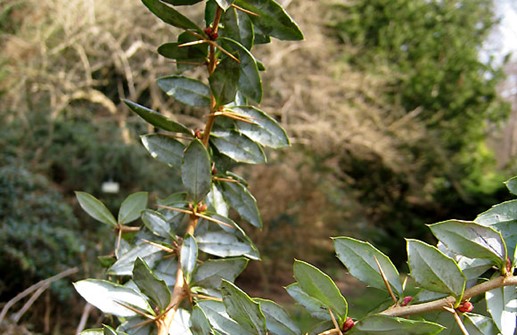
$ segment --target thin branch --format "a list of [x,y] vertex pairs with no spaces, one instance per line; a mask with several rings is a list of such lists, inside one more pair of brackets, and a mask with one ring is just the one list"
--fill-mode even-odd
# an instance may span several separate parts
[[452,314],[453,314],[455,320],[458,326],[464,335],[470,335],[463,323],[463,322],[459,316],[457,311],[454,308],[450,307],[444,307],[444,309]]
[[238,10],[243,12],[252,16],[259,17],[260,15],[256,13],[249,10],[243,8],[237,5],[233,4],[231,6]]
[[343,335],[340,329],[339,324],[338,324],[334,315],[331,309],[329,307],[328,309],[329,313],[331,317],[331,319],[335,327],[335,329],[339,335]]
[[391,297],[395,304],[397,304],[397,298],[394,294],[384,272],[379,261],[378,260],[376,256],[374,256],[374,259],[378,267],[380,274],[385,285]]
[[46,291],[46,289],[51,285],[49,284],[46,285],[41,287],[32,295],[18,312],[12,316],[12,320],[17,324],[21,318],[28,310],[39,297],[42,293]]

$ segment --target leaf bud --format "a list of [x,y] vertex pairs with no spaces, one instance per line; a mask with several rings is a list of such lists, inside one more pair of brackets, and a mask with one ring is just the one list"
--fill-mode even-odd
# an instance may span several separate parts
[[411,296],[406,296],[406,298],[405,296],[400,304],[400,306],[402,306],[403,307],[408,305],[413,299],[413,297]]
[[464,301],[455,309],[459,312],[464,313],[471,312],[474,308],[473,304],[471,302],[467,301]]
[[346,332],[354,327],[355,323],[351,317],[347,317],[347,318],[343,324],[342,327],[342,331],[345,332]]

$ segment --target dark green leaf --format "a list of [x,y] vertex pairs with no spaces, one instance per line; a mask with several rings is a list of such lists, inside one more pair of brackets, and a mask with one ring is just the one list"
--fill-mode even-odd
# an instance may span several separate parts
[[296,260],[293,269],[295,279],[297,280],[302,290],[310,296],[319,301],[327,308],[331,309],[336,319],[340,320],[342,322],[346,319],[348,311],[348,306],[347,302],[331,278],[320,270],[313,266],[303,261]]
[[451,220],[429,225],[433,234],[451,250],[459,254],[472,258],[479,258],[490,259],[500,268],[506,266],[506,248],[504,242],[500,233],[491,228],[467,221]]
[[238,83],[238,90],[246,97],[260,103],[262,96],[262,84],[258,68],[254,57],[248,50],[237,41],[227,38],[221,38],[223,47],[234,54],[238,55],[240,71],[240,75]]
[[266,163],[266,157],[261,147],[249,138],[234,131],[219,131],[211,133],[211,141],[220,153],[225,155],[237,162],[252,164],[261,164]]
[[299,283],[294,283],[286,287],[288,293],[294,300],[305,308],[313,317],[324,320],[331,320],[331,316],[327,309],[327,307],[324,303],[317,299],[311,296],[307,293],[301,289]]
[[371,315],[358,322],[351,330],[348,334],[372,335],[378,334],[387,335],[432,335],[440,333],[445,328],[438,324],[426,321],[416,321],[403,318],[392,317],[380,315]]
[[400,296],[402,296],[402,287],[398,271],[388,257],[369,243],[346,237],[334,238],[334,245],[338,258],[347,268],[352,275],[368,285],[383,290],[387,290],[375,258],[379,263],[383,272],[392,289]]
[[192,5],[202,1],[204,0],[160,0],[162,1],[166,3],[167,3],[178,6],[185,5]]
[[243,45],[246,49],[251,50],[253,43],[254,36],[253,31],[253,25],[250,19],[245,13],[234,8],[229,8],[223,16],[221,22],[223,25],[223,36],[237,41]]
[[516,316],[517,312],[517,290],[515,286],[505,286],[507,287],[502,287],[489,291],[485,294],[487,305],[487,309],[502,335],[514,335],[517,325],[517,320]]
[[210,190],[212,177],[211,172],[211,168],[210,157],[204,145],[198,139],[194,139],[186,149],[184,154],[183,163],[181,169],[183,183],[193,201],[198,202],[206,196]]
[[126,105],[133,111],[146,121],[152,125],[156,127],[167,131],[187,134],[192,136],[192,131],[185,126],[169,119],[162,114],[159,113],[148,108],[135,103],[128,100],[123,100]]
[[198,305],[194,306],[192,311],[190,319],[191,323],[190,331],[191,330],[193,335],[204,335],[211,334],[211,327],[209,322],[206,316],[203,311]]
[[517,220],[517,200],[510,200],[512,201],[507,201],[494,206],[490,209],[480,214],[474,221],[475,222],[482,225],[489,226],[497,223]]
[[193,284],[206,288],[212,288],[219,289],[222,279],[233,282],[237,277],[246,267],[248,260],[242,257],[237,258],[215,259],[210,259],[198,267],[193,278]]
[[273,0],[236,0],[235,4],[258,15],[250,15],[250,18],[255,26],[260,28],[261,33],[275,37],[281,40],[303,40],[303,35],[299,28],[291,18],[278,3]]
[[123,332],[116,331],[116,330],[111,327],[107,325],[103,325],[103,335],[128,335],[127,333]]
[[223,187],[218,183],[213,183],[210,193],[207,196],[207,204],[213,208],[217,214],[227,217],[229,212],[229,206],[226,202],[220,189]]
[[193,236],[187,235],[184,240],[182,245],[180,254],[181,256],[181,266],[187,283],[190,283],[192,276],[196,266],[198,255],[198,249],[196,241]]
[[244,292],[232,283],[223,279],[221,286],[221,291],[224,305],[229,316],[234,320],[242,327],[246,330],[246,334],[266,335],[267,331],[265,318],[260,308],[259,304],[255,302]]
[[[505,222],[497,223],[491,227],[500,232],[507,248],[507,255],[511,258],[516,256],[517,238],[517,231],[515,228],[517,221],[509,221]],[[512,261],[515,265],[516,260]]]
[[241,326],[234,320],[229,317],[226,311],[225,305],[222,302],[216,301],[203,300],[198,302],[197,306],[199,306],[209,321],[213,328],[219,331],[223,334],[243,334],[241,335],[248,334],[245,329]]
[[75,193],[81,207],[84,210],[92,217],[96,220],[101,222],[112,226],[116,226],[117,222],[115,218],[112,214],[102,202],[97,199],[93,196],[85,192],[79,192],[75,192]]
[[258,209],[256,200],[246,187],[239,183],[225,182],[222,186],[223,195],[227,201],[228,201],[232,208],[234,208],[241,217],[252,225],[258,228],[262,228],[262,220]]
[[274,302],[270,300],[260,299],[253,299],[260,304],[260,308],[264,314],[266,321],[266,325],[268,330],[270,334],[281,335],[296,335],[301,334],[301,331],[293,320],[289,316],[283,308]]
[[150,298],[153,303],[160,308],[160,311],[164,311],[170,302],[171,294],[165,281],[158,279],[145,262],[141,258],[137,258],[134,263],[133,276],[133,280],[143,294]]
[[220,7],[225,11],[233,4],[234,0],[215,0],[219,6]]
[[463,322],[469,334],[470,335],[497,335],[498,333],[497,328],[492,319],[488,317],[482,315],[467,313],[465,312]]
[[156,235],[160,236],[165,238],[170,237],[170,227],[165,218],[161,213],[147,209],[142,214],[142,220],[147,228]]
[[88,302],[102,311],[103,313],[110,314],[120,317],[127,317],[136,316],[135,312],[123,306],[123,304],[129,305],[147,313],[153,314],[152,309],[143,295],[131,289],[105,280],[88,279],[74,283],[74,286],[78,293]]
[[208,86],[197,80],[181,76],[169,76],[160,78],[157,81],[158,86],[168,95],[173,97],[178,101],[190,106],[199,107],[210,107],[210,90]]
[[407,239],[408,259],[411,275],[422,288],[436,292],[450,294],[460,300],[463,295],[466,283],[465,277],[455,261],[441,252],[435,247],[429,245],[417,240]]
[[182,161],[184,149],[184,145],[180,142],[169,136],[160,134],[149,134],[141,137],[141,140],[144,146],[148,151],[151,155],[151,156],[159,161],[164,163],[171,167],[179,167]]
[[152,265],[157,260],[162,257],[160,253],[161,249],[153,245],[145,243],[143,243],[133,247],[127,252],[122,255],[111,267],[108,271],[108,274],[113,275],[123,276],[132,274],[132,272],[135,260],[139,257],[145,260],[147,264]]
[[237,126],[240,132],[252,140],[264,146],[275,148],[281,148],[289,145],[289,140],[285,131],[276,120],[275,120],[262,111],[252,106],[237,106],[228,108],[233,112],[250,118],[254,123],[251,124],[246,122],[237,121]]
[[131,222],[139,218],[143,210],[147,207],[148,197],[148,192],[138,192],[130,195],[122,202],[118,215],[118,224],[126,224]]
[[218,107],[229,103],[233,101],[237,92],[240,75],[240,66],[236,61],[226,56],[219,64],[216,69],[209,78],[210,88],[216,100]]
[[211,25],[214,21],[215,17],[216,10],[217,12],[218,5],[215,0],[208,0],[205,7],[205,23],[207,27]]
[[201,33],[203,31],[196,24],[173,8],[164,4],[158,0],[142,0],[145,6],[155,15],[163,21],[168,24],[176,27],[186,29],[186,30],[190,29],[195,30]]

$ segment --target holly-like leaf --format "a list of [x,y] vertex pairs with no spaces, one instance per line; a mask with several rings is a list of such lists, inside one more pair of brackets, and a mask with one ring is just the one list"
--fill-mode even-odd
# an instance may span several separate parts
[[128,333],[132,335],[148,335],[152,334],[153,325],[145,322],[147,319],[143,317],[133,317],[129,318],[117,327],[117,331],[120,331]]
[[164,311],[170,302],[171,298],[171,294],[166,283],[158,278],[141,258],[137,258],[134,263],[133,276],[133,280],[143,294],[150,298],[155,305],[159,307],[160,311]]
[[302,261],[296,260],[293,267],[294,276],[303,291],[313,298],[319,301],[327,308],[331,309],[335,317],[342,322],[346,319],[348,311],[348,306],[347,302],[335,284],[329,276],[310,264]]
[[303,40],[303,34],[297,25],[278,3],[273,0],[236,0],[235,4],[258,15],[251,15],[249,16],[255,26],[258,27],[263,34],[272,36],[281,40]]
[[233,112],[246,117],[250,118],[253,123],[249,123],[240,121],[236,121],[239,132],[245,135],[252,140],[264,146],[274,148],[281,148],[289,145],[289,140],[285,131],[276,120],[275,120],[262,111],[252,106],[235,106],[228,109]]
[[220,189],[223,187],[218,183],[213,183],[210,193],[207,196],[207,204],[213,208],[217,214],[227,217],[229,213],[229,206],[226,202],[223,195],[222,191]]
[[387,335],[398,335],[402,334],[407,335],[432,335],[440,333],[444,328],[444,327],[436,323],[425,321],[417,321],[401,318],[378,315],[371,315],[361,320],[353,327],[349,333],[351,335],[357,334],[364,335],[374,335],[378,334]]
[[429,227],[435,236],[451,250],[459,254],[472,258],[477,258],[490,259],[500,268],[505,267],[506,263],[507,253],[505,244],[500,233],[493,229],[473,222],[456,220],[450,220],[430,225]]
[[163,21],[168,24],[176,27],[188,30],[194,30],[202,33],[202,29],[197,26],[197,25],[185,16],[171,7],[166,5],[158,0],[142,0],[143,4],[155,15]]
[[507,188],[511,194],[516,195],[517,195],[517,176],[510,179],[505,182],[504,183]]
[[143,119],[152,125],[160,129],[172,132],[188,134],[188,135],[192,136],[192,131],[185,126],[177,122],[173,121],[161,114],[148,108],[130,101],[128,100],[122,100],[131,110],[137,114]]
[[126,224],[131,222],[139,218],[143,210],[147,207],[148,197],[148,192],[138,192],[130,195],[122,202],[118,215],[118,224]]
[[191,330],[193,335],[202,335],[211,334],[212,329],[208,320],[202,309],[197,305],[193,307],[190,320],[191,324],[190,330]]
[[233,282],[241,272],[245,269],[248,262],[248,259],[241,257],[235,257],[237,258],[213,259],[209,259],[196,269],[193,279],[193,284],[205,288],[213,288],[217,289],[220,287],[222,279]]
[[222,184],[222,189],[224,198],[230,203],[231,207],[234,208],[241,217],[252,225],[258,228],[262,228],[262,220],[258,209],[256,200],[253,196],[247,189],[245,186],[239,183],[226,182]]
[[181,169],[182,179],[184,185],[193,201],[198,202],[206,196],[210,190],[212,177],[211,170],[210,157],[204,145],[199,140],[195,139],[189,145],[186,149],[184,155]]
[[168,76],[157,79],[158,86],[168,95],[181,102],[187,105],[195,107],[210,107],[210,90],[208,86],[197,80],[181,76]]
[[171,167],[179,167],[182,161],[184,149],[184,145],[180,142],[168,136],[160,134],[149,134],[147,135],[141,136],[141,140],[144,146],[148,151],[151,155],[154,158],[161,162],[166,164]]
[[273,301],[264,299],[253,299],[260,304],[260,308],[262,311],[266,319],[266,326],[270,334],[281,335],[296,335],[301,334],[301,331],[293,320],[292,320],[284,309]]
[[400,296],[402,296],[402,286],[400,280],[399,274],[396,268],[388,257],[369,243],[346,237],[339,237],[334,239],[334,245],[338,259],[344,264],[352,275],[368,285],[383,290],[387,289],[376,261],[377,260],[388,282],[393,290]]
[[187,235],[184,240],[181,249],[181,266],[187,283],[190,283],[192,276],[196,266],[198,255],[198,247],[196,241],[193,236]]
[[227,50],[238,55],[240,71],[240,75],[238,83],[239,91],[246,97],[260,103],[262,96],[262,83],[256,61],[252,54],[242,45],[238,41],[223,37],[221,39],[223,47]]
[[469,313],[465,313],[464,316],[463,322],[469,334],[470,335],[497,335],[498,333],[497,328],[492,319],[483,315]]
[[463,295],[466,283],[466,278],[455,261],[441,252],[435,247],[417,240],[407,239],[408,259],[411,275],[420,286],[425,289],[436,292],[450,294],[460,300]]
[[162,250],[152,244],[143,243],[133,247],[127,252],[122,254],[118,260],[112,265],[108,271],[108,274],[113,275],[123,276],[128,275],[132,275],[133,267],[135,262],[137,258],[141,258],[145,260],[148,265],[152,266],[161,256],[160,251]]
[[234,40],[238,42],[243,45],[246,49],[251,50],[253,43],[254,38],[253,29],[253,25],[251,21],[248,16],[243,12],[234,8],[229,8],[225,13],[222,18],[221,22],[223,25],[223,36]]
[[104,280],[91,279],[87,279],[74,283],[74,286],[78,293],[88,302],[99,309],[106,314],[111,314],[120,317],[129,317],[137,315],[134,311],[124,306],[127,305],[152,315],[154,312],[143,295],[129,288]]
[[505,286],[507,287],[502,287],[489,291],[485,294],[487,305],[487,309],[502,335],[514,335],[517,325],[517,320],[516,316],[517,312],[517,290],[515,286]]
[[259,304],[255,302],[244,292],[232,283],[223,279],[221,286],[222,299],[227,311],[228,315],[246,330],[246,334],[266,335],[267,331],[265,318],[260,308]]
[[206,317],[209,321],[212,327],[223,334],[248,334],[245,329],[229,316],[223,303],[219,301],[203,300],[198,302],[197,306],[199,306],[204,313]]
[[301,288],[299,283],[294,283],[286,287],[286,290],[291,297],[299,304],[303,306],[313,317],[324,320],[331,320],[331,316],[327,309],[327,307],[324,303],[317,299],[311,296],[307,293]]
[[85,211],[94,219],[103,223],[113,226],[117,226],[117,221],[113,215],[102,202],[90,194],[85,192],[81,192],[77,191],[75,193],[81,207]]
[[142,214],[142,220],[147,228],[156,235],[165,238],[170,237],[170,228],[165,218],[161,213],[147,209]]
[[241,241],[233,234],[224,232],[206,232],[197,236],[198,248],[204,252],[220,257],[228,257],[245,256],[251,259],[260,259],[257,252],[249,243]]
[[213,73],[209,77],[210,88],[216,100],[218,107],[229,103],[233,101],[237,92],[240,75],[240,67],[238,62],[226,56],[219,64]]
[[517,200],[511,200],[496,205],[481,214],[473,221],[481,225],[490,226],[497,223],[504,222],[513,221],[517,220]]
[[249,138],[231,130],[229,131],[222,131],[212,132],[210,141],[217,149],[221,153],[237,162],[252,164],[261,164],[266,163],[266,157],[260,145],[249,139]]

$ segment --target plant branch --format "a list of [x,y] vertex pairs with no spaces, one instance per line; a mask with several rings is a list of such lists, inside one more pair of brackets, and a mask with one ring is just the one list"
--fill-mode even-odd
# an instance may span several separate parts
[[[456,298],[451,296],[437,300],[408,306],[394,306],[380,313],[381,314],[391,316],[401,317],[441,310],[455,304]],[[494,289],[506,286],[513,286],[517,285],[517,276],[512,276],[508,277],[502,276],[498,277],[474,286],[468,289],[464,292],[463,299],[467,300],[473,297]]]

